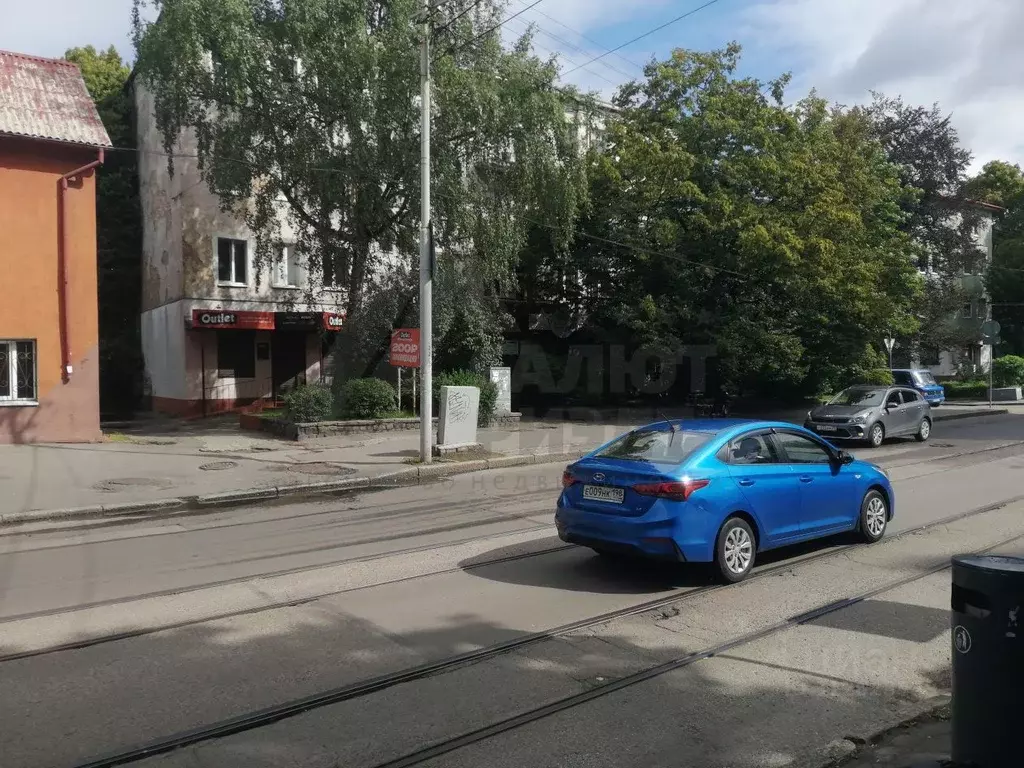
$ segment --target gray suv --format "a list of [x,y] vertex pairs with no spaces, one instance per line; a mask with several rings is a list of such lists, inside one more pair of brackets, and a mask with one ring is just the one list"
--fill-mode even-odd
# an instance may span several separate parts
[[848,388],[828,402],[810,411],[804,425],[808,429],[830,440],[852,440],[863,441],[874,447],[879,447],[887,437],[913,436],[922,443],[930,437],[932,424],[930,406],[916,390],[905,387],[891,387],[863,385]]

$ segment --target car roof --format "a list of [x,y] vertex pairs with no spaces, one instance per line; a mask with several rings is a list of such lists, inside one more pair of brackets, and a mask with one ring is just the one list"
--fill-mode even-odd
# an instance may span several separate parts
[[[786,422],[751,419],[742,419],[707,418],[703,419],[674,419],[670,420],[673,425],[684,432],[708,434],[712,435],[723,434],[739,434],[754,429],[794,429],[800,431],[806,431],[801,427],[792,423]],[[650,429],[666,428],[666,420],[661,420],[638,428],[638,431]]]

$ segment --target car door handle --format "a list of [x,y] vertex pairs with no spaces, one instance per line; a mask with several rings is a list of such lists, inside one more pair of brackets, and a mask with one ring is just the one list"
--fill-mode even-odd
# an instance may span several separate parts
[[804,483],[808,483],[812,482],[813,478],[812,476],[808,475],[801,475],[799,478],[800,482]]
[[755,480],[745,478],[738,481],[739,485],[745,487],[749,487],[755,485]]

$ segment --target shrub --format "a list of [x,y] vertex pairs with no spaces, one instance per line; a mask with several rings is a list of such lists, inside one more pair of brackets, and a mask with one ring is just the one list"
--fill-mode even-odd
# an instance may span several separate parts
[[987,382],[981,381],[950,381],[944,383],[945,392],[947,397],[951,399],[983,400],[988,398],[988,386]]
[[308,385],[298,387],[287,393],[284,398],[287,417],[294,423],[306,423],[329,420],[333,413],[333,398],[329,388],[321,385]]
[[1024,384],[1024,357],[1008,355],[994,360],[992,374],[994,387],[1012,387]]
[[437,413],[439,414],[440,391],[442,386],[470,386],[480,388],[480,397],[478,417],[478,426],[485,427],[490,425],[496,408],[497,390],[496,385],[483,375],[465,370],[445,372],[433,378],[434,405]]
[[880,386],[890,386],[894,383],[893,376],[890,370],[882,368],[873,368],[861,372],[857,379],[857,384],[862,384]]
[[394,388],[387,382],[377,378],[365,378],[346,381],[340,391],[340,410],[343,417],[353,419],[383,419],[396,410],[396,396]]

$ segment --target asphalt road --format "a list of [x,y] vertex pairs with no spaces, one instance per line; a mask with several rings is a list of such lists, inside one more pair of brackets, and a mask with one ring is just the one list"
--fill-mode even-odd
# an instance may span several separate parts
[[[539,466],[456,477],[444,483],[293,505],[236,509],[212,514],[113,524],[37,524],[7,531],[0,539],[0,746],[4,766],[72,766],[89,757],[304,696],[496,644],[661,597],[700,592],[709,585],[706,568],[609,566],[584,550],[564,546],[553,536],[552,509],[561,467]],[[897,516],[889,532],[897,533],[987,505],[1024,497],[1024,417],[1002,417],[943,424],[928,445],[905,442],[855,453],[889,468],[897,490]],[[528,687],[516,683],[508,661],[499,659],[480,677],[473,665],[453,672],[480,717],[489,711],[479,699],[504,701],[494,712],[515,710],[564,694],[564,680],[531,674]],[[367,749],[342,760],[334,744],[314,759],[308,747],[325,739],[304,732],[302,750],[262,753],[259,740],[245,742],[245,757],[200,762],[203,746],[180,765],[373,765],[383,752],[370,748],[381,735],[366,725]],[[446,687],[416,686],[414,708],[441,730],[453,704],[451,674]],[[848,543],[833,541],[771,555],[763,566],[799,565]],[[778,615],[790,598],[769,595],[758,600],[766,616]],[[901,550],[878,578],[898,570],[908,552]],[[840,573],[832,571],[815,588],[844,584]],[[539,668],[571,665],[567,659],[534,659]],[[70,650],[53,650],[68,642],[88,646]],[[404,690],[393,687],[389,707]]]

